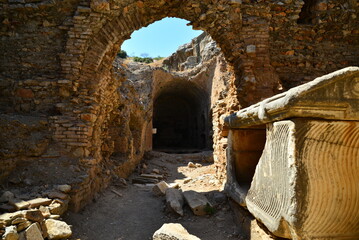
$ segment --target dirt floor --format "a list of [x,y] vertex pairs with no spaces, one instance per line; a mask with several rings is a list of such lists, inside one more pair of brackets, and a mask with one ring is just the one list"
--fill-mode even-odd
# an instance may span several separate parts
[[[221,187],[215,176],[215,170],[213,165],[207,162],[211,160],[211,152],[192,154],[170,154],[155,152],[150,152],[137,170],[126,181],[127,185],[122,184],[121,179],[117,179],[108,189],[98,196],[96,200],[79,213],[68,213],[64,220],[73,227],[73,239],[90,240],[98,239],[119,240],[139,240],[152,239],[153,234],[165,223],[180,223],[192,234],[203,240],[238,239],[249,239],[248,235],[239,229],[236,217],[225,194],[221,192]],[[212,215],[202,216],[195,216],[188,206],[184,206],[184,216],[182,217],[165,209],[165,196],[154,196],[151,185],[133,184],[132,179],[137,177],[141,173],[151,173],[154,171],[165,176],[166,183],[178,183],[182,191],[191,190],[203,193],[213,205],[215,210]],[[194,168],[188,167],[189,162],[202,164]]]

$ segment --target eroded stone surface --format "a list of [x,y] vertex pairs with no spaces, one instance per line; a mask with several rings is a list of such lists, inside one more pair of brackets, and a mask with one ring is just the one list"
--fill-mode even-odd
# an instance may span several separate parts
[[61,239],[70,237],[72,234],[72,232],[70,226],[65,223],[65,222],[57,220],[51,219],[47,219],[45,222],[46,227],[49,239]]
[[[355,172],[358,168],[349,166],[358,166],[358,141],[352,141],[358,137],[358,108],[359,96],[354,86],[358,84],[359,68],[353,67],[335,72],[270,98],[230,116],[226,119],[228,126],[232,127],[229,134],[228,163],[228,180],[226,186],[227,191],[239,204],[247,206],[248,210],[277,236],[296,239],[307,238],[334,238],[339,235],[349,239],[355,239],[359,232],[359,228],[351,223],[357,221],[358,212],[353,208],[359,196],[355,183],[359,180]],[[267,124],[265,147],[258,146],[258,136],[263,135],[263,123]],[[255,172],[247,176],[250,164],[256,164]],[[252,157],[248,152],[256,154]]]
[[[358,169],[348,166],[358,165],[358,142],[350,140],[359,135],[359,122],[321,121],[310,121],[298,119],[290,121],[282,121],[274,123],[268,130],[268,138],[264,152],[258,164],[251,187],[246,198],[247,208],[273,232],[278,236],[295,238],[308,237],[329,236],[333,238],[339,233],[349,239],[354,239],[358,236],[359,230],[357,225],[353,224],[358,218],[358,212],[354,206],[356,200],[359,196],[355,182],[359,182],[359,178],[356,173]],[[280,151],[272,151],[269,149],[278,149],[279,146]],[[276,139],[282,139],[278,143]]]

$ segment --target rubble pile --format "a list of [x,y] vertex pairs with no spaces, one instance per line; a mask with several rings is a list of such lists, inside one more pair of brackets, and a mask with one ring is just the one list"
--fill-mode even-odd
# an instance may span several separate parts
[[51,190],[47,190],[41,193],[41,197],[34,198],[26,200],[27,194],[15,194],[9,191],[3,193],[0,198],[0,211],[5,212],[6,213],[0,214],[0,236],[4,240],[27,240],[60,239],[69,238],[72,234],[71,227],[65,222],[61,220],[61,216],[67,211],[68,205],[70,199],[69,194],[71,187],[70,185],[58,185]]

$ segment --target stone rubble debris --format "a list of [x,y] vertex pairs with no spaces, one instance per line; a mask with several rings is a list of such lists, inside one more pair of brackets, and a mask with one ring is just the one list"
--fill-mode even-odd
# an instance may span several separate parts
[[172,211],[180,215],[181,216],[183,216],[184,213],[183,210],[184,201],[182,192],[180,190],[172,188],[168,188],[166,191],[166,208],[170,211]]
[[187,166],[190,168],[198,168],[202,167],[202,164],[198,163],[189,162]]
[[25,231],[26,240],[41,240],[45,239],[43,237],[38,223],[34,223],[30,225]]
[[153,193],[157,196],[164,196],[166,194],[166,190],[171,187],[169,186],[171,185],[168,185],[165,181],[161,181],[152,188]]
[[50,240],[55,239],[61,239],[70,237],[72,234],[72,232],[70,226],[65,223],[65,222],[57,220],[51,219],[49,219],[45,221],[46,230],[47,228],[48,237]]
[[177,223],[165,223],[160,229],[155,232],[152,239],[155,240],[200,240],[200,238],[190,234],[181,224]]
[[191,191],[187,191],[183,192],[183,195],[187,203],[191,209],[194,214],[200,216],[206,215],[211,213],[211,209],[213,209],[211,204],[209,201],[203,194],[190,190]]
[[145,178],[158,179],[163,179],[164,178],[163,175],[155,174],[141,174],[140,176]]
[[13,207],[10,211],[0,214],[0,239],[5,240],[33,240],[54,239],[64,239],[70,237],[72,233],[69,225],[59,219],[67,210],[70,198],[68,194],[71,190],[71,185],[59,185],[54,187],[54,189],[50,191],[42,192],[42,197],[24,200],[23,196],[40,195],[38,194],[15,194],[8,191],[1,195],[2,205]]

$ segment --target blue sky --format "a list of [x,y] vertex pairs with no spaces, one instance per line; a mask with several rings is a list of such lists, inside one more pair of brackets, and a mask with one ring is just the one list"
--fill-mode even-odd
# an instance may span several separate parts
[[144,54],[148,54],[149,57],[159,57],[157,56],[165,57],[169,56],[177,50],[179,46],[189,42],[195,37],[202,33],[202,31],[198,31],[192,30],[192,26],[185,26],[189,22],[183,19],[173,18],[165,18],[152,24],[147,27],[139,29],[140,30],[136,31],[131,35],[131,39],[127,40],[122,44],[121,49],[126,51],[129,56],[144,56]]

